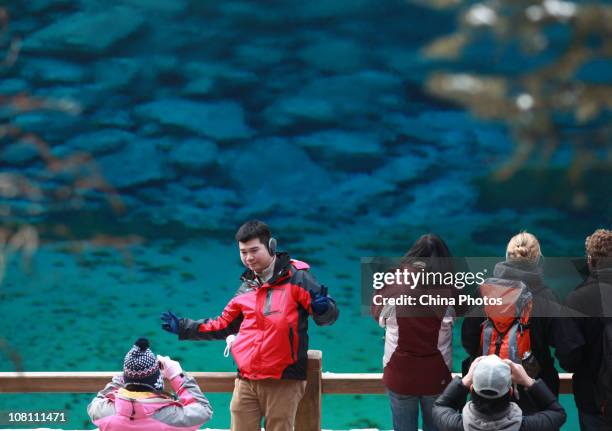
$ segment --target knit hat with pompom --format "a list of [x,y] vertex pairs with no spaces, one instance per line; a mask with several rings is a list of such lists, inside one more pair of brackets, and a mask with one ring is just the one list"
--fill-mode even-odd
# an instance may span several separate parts
[[139,338],[134,344],[132,348],[128,351],[124,359],[124,368],[123,373],[125,383],[145,384],[154,388],[158,391],[163,391],[163,377],[160,372],[158,360],[149,347],[149,341],[145,338]]

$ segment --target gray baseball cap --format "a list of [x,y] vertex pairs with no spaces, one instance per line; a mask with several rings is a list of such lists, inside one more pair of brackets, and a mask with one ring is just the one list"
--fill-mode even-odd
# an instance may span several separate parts
[[481,360],[475,367],[473,379],[473,388],[475,392],[483,398],[494,399],[502,397],[510,390],[511,384],[511,370],[509,365],[505,363],[496,355],[489,355]]

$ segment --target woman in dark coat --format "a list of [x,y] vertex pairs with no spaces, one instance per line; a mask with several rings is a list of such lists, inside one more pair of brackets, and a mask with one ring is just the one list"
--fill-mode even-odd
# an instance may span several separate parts
[[[555,396],[559,395],[559,376],[554,364],[554,359],[550,352],[550,347],[555,347],[555,353],[562,367],[568,369],[574,368],[574,354],[577,348],[583,344],[583,339],[572,320],[561,317],[563,310],[553,291],[544,284],[541,261],[542,257],[539,242],[535,236],[526,231],[514,236],[507,245],[506,260],[496,264],[493,274],[495,278],[523,281],[533,296],[533,307],[531,312],[530,327],[531,351],[536,362],[531,368],[539,368],[539,373],[534,377],[541,378]],[[465,317],[462,328],[462,344],[472,359],[483,354],[481,343],[481,326],[486,317],[483,312],[473,313],[478,317]],[[536,406],[529,394],[520,387],[517,402],[523,411],[528,414],[536,411]]]

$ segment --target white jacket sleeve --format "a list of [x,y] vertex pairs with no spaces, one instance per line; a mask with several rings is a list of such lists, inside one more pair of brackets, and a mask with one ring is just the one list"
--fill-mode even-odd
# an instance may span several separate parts
[[115,392],[121,388],[124,383],[123,374],[119,374],[114,376],[111,382],[106,385],[104,389],[100,391],[87,407],[87,411],[90,418],[93,422],[105,417],[110,416],[115,414],[114,396]]
[[438,340],[438,348],[450,372],[452,372],[452,348],[453,328],[455,312],[453,307],[449,306],[445,315],[441,323]]

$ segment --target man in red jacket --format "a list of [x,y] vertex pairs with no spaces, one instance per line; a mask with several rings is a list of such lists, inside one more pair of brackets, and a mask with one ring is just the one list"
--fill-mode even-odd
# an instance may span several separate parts
[[261,221],[251,220],[242,225],[236,234],[242,262],[247,269],[241,276],[242,283],[236,294],[229,302],[219,317],[212,319],[193,320],[186,318],[179,318],[169,311],[162,314],[162,328],[178,335],[180,339],[204,340],[224,339],[230,335],[238,334],[231,346],[231,351],[239,369],[231,404],[231,430],[236,431],[260,431],[261,418],[265,416],[265,429],[272,431],[289,431],[293,429],[297,407],[305,391],[308,342],[308,317],[311,313],[315,323],[322,326],[334,324],[338,316],[338,309],[334,300],[327,296],[327,288],[318,284],[310,272],[308,264],[290,258],[288,253],[276,253],[276,240],[272,237],[269,227]]

